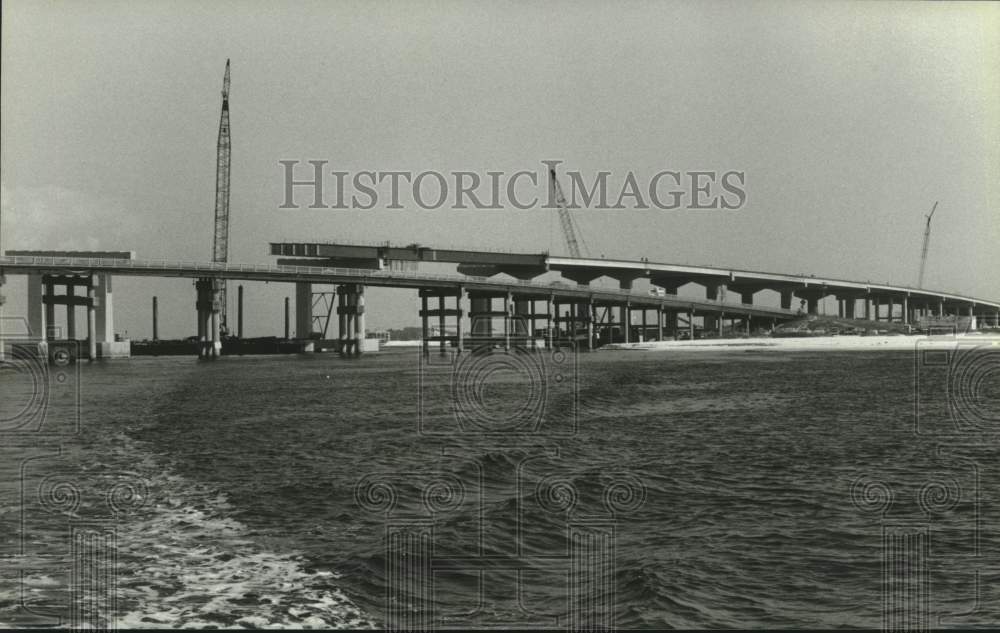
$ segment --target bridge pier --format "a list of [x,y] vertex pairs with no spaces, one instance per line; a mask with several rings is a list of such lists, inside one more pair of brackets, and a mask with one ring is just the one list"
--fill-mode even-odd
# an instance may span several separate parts
[[[87,358],[93,360],[102,357],[128,357],[127,342],[120,344],[127,349],[118,349],[114,344],[113,321],[111,309],[110,275],[100,274],[69,274],[65,275],[51,274],[28,274],[28,324],[32,336],[47,342],[58,338],[76,341],[75,312],[77,306],[84,306],[87,323]],[[66,305],[67,332],[61,334],[55,327],[55,309],[57,305]],[[65,295],[56,295],[56,286],[65,286]],[[76,295],[75,286],[82,286],[85,290],[84,295]]]
[[[42,274],[28,274],[27,279],[27,308],[28,326],[32,337],[38,338],[42,341],[48,341],[49,327],[53,320],[53,305],[47,302],[43,304],[43,278]],[[51,296],[51,284],[46,284],[47,289],[44,296]]]
[[243,319],[244,297],[244,289],[242,284],[238,286],[237,297],[237,337],[242,340],[244,337]]
[[199,358],[207,359],[211,357],[211,332],[212,294],[212,280],[208,278],[202,278],[197,280],[195,284],[197,296],[196,305],[198,324],[198,352]]
[[213,360],[221,356],[220,314],[220,290],[217,284],[213,282],[211,292],[211,296],[212,306],[210,314],[210,342],[209,355]]
[[295,282],[295,337],[299,339],[307,339],[312,338],[312,284],[307,282]]
[[88,358],[92,361],[97,360],[97,333],[95,307],[95,292],[94,287],[91,283],[87,288],[87,319],[88,341]]
[[[343,284],[336,287],[337,301],[339,354],[346,357],[360,357],[364,351],[366,336],[366,322],[365,317],[366,309],[364,292],[365,288],[363,284]],[[312,293],[310,287],[307,292],[302,291],[309,301],[308,321],[309,325],[309,337],[312,338]],[[305,319],[300,324],[305,327]]]
[[[462,287],[456,288],[424,288],[419,290],[418,294],[421,300],[421,308],[420,312],[422,335],[422,352],[425,357],[429,356],[431,343],[438,342],[440,355],[446,355],[449,343],[460,353],[464,352],[465,345],[464,334],[462,328],[462,320],[464,315],[463,298],[465,293]],[[453,335],[447,333],[446,320],[450,317],[454,319],[455,331]],[[431,320],[437,316],[438,332],[435,336],[431,334]],[[455,308],[447,308],[446,299],[454,297]],[[475,329],[476,318],[470,310],[470,318]],[[430,301],[436,299],[436,307],[432,307]]]
[[65,293],[66,299],[66,333],[63,338],[72,340],[76,340],[76,334],[75,305],[73,302],[75,298],[75,286],[71,283],[66,285]]
[[631,343],[632,312],[630,303],[626,301],[621,307],[621,320],[624,332],[624,343]]
[[366,314],[365,286],[361,284],[356,284],[354,298],[355,312],[354,316],[355,320],[355,355],[360,356],[364,353],[364,349],[366,337]]

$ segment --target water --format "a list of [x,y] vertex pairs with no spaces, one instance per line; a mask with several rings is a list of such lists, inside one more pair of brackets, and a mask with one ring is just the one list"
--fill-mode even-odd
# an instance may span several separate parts
[[[3,460],[0,464],[0,625],[61,624],[109,610],[124,627],[516,626],[721,627],[881,627],[884,616],[963,626],[1000,621],[997,438],[974,429],[945,435],[934,425],[951,415],[940,381],[908,353],[608,352],[581,355],[464,359],[457,390],[448,361],[422,368],[414,351],[406,350],[349,362],[330,356],[225,358],[210,364],[187,358],[140,359],[72,368],[64,383],[53,383],[42,435],[15,428],[11,418],[33,389],[23,373],[3,372]],[[900,569],[884,535],[927,534],[927,551],[911,550]],[[86,575],[107,549],[115,553],[112,589]],[[975,382],[979,406],[996,413],[1000,391],[992,378]],[[79,528],[113,535],[112,546],[73,538]],[[65,435],[75,418],[74,381],[79,383],[80,433]],[[114,602],[94,602],[102,587]]]

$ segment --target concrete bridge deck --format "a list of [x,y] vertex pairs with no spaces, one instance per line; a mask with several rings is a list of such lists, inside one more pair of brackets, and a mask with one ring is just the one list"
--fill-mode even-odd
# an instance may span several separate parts
[[101,273],[125,276],[177,277],[199,279],[209,278],[239,280],[322,284],[359,284],[369,286],[421,289],[434,288],[451,289],[461,287],[468,291],[561,299],[569,302],[574,300],[613,304],[628,303],[636,307],[694,310],[705,313],[720,313],[787,320],[796,317],[795,311],[773,307],[748,305],[707,299],[695,299],[672,296],[654,296],[629,290],[569,285],[560,282],[544,283],[520,280],[506,281],[456,274],[441,274],[314,266],[299,266],[97,258],[21,256],[2,256],[0,260],[0,273],[81,275]]
[[705,286],[707,299],[718,299],[722,288],[739,295],[740,305],[752,305],[754,294],[764,289],[780,293],[782,308],[791,309],[792,295],[808,302],[809,312],[815,312],[818,301],[824,297],[834,296],[843,303],[844,317],[854,317],[854,300],[866,300],[865,312],[874,306],[876,314],[888,302],[890,314],[894,303],[902,306],[904,315],[918,308],[924,312],[941,314],[948,313],[984,316],[993,319],[1000,318],[1000,301],[980,299],[956,293],[894,285],[794,274],[764,272],[730,268],[615,259],[558,257],[543,253],[513,253],[433,248],[416,244],[404,247],[385,245],[359,245],[328,243],[275,242],[270,245],[272,255],[300,258],[283,262],[305,263],[311,259],[317,265],[329,265],[349,261],[360,267],[380,269],[389,261],[443,262],[456,263],[460,272],[486,278],[502,273],[527,281],[554,270],[564,277],[584,286],[595,279],[605,276],[618,280],[622,289],[630,289],[634,281],[643,278],[671,293],[676,293],[679,287],[691,283]]

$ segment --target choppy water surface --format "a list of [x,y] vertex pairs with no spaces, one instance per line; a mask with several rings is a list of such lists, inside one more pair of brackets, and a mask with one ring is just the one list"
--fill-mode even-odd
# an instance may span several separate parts
[[[989,380],[979,380],[968,416],[950,404],[940,376],[916,363],[914,353],[607,353],[464,361],[456,385],[454,366],[446,361],[420,368],[415,350],[345,361],[333,356],[227,358],[206,364],[185,357],[79,366],[80,433],[66,435],[75,401],[54,384],[41,432],[15,429],[11,418],[33,388],[22,372],[0,375],[4,395],[3,461],[0,461],[0,625],[71,623],[83,528],[113,535],[114,603],[118,626],[165,627],[578,626],[613,623],[619,627],[881,627],[883,615],[896,607],[928,618],[930,626],[999,622],[998,440],[990,428],[942,423],[996,410],[1000,392]],[[908,553],[900,581],[927,579],[924,606],[883,607],[896,577],[882,577],[892,534],[926,534],[925,544]]]

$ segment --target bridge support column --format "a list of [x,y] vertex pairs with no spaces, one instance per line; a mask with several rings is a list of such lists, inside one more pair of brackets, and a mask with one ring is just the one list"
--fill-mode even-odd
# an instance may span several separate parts
[[355,284],[344,284],[338,287],[338,316],[340,351],[341,356],[348,357],[354,356],[358,353],[357,346],[357,331],[359,323],[357,319],[358,307],[358,297]]
[[550,351],[553,347],[554,337],[554,328],[553,311],[557,305],[554,302],[554,298],[551,294],[546,301],[546,316],[547,326],[546,330],[547,332],[546,349]]
[[75,314],[76,308],[74,301],[75,287],[71,284],[67,284],[66,289],[66,296],[67,300],[66,307],[66,334],[64,338],[71,340],[76,340]]
[[581,311],[585,312],[584,321],[586,328],[589,341],[588,349],[593,349],[597,347],[597,341],[600,337],[601,325],[598,314],[598,308],[592,298],[588,298],[585,308]]
[[871,302],[869,297],[867,297],[863,300],[864,306],[864,320],[871,320]]
[[217,279],[211,279],[211,344],[210,355],[213,359],[221,356],[221,332],[220,328],[221,294],[222,281]]
[[[464,302],[465,289],[459,286],[455,288],[423,288],[419,290],[421,306],[420,314],[422,327],[422,351],[425,356],[429,355],[432,342],[438,342],[439,352],[441,356],[447,355],[449,345],[455,348],[457,354],[464,351],[466,342],[462,325],[462,320],[464,316]],[[449,334],[447,330],[447,317],[453,317],[455,322],[454,334]],[[476,331],[478,315],[469,314],[472,321],[472,332]],[[431,320],[437,316],[437,333],[433,335]],[[447,299],[454,296],[455,308],[447,308]],[[436,307],[431,303],[436,298]],[[471,299],[476,302],[477,297]]]
[[631,327],[632,317],[630,304],[627,302],[621,306],[621,320],[624,332],[624,342],[629,344],[631,335]]
[[444,295],[438,295],[438,326],[439,348],[439,355],[443,356],[447,354],[445,337],[446,335],[445,311],[446,309]]
[[198,318],[198,352],[199,358],[210,358],[213,340],[211,318],[213,311],[213,289],[212,279],[206,278],[200,278],[195,283],[197,295],[196,305]]
[[95,291],[92,282],[87,288],[87,318],[88,340],[88,359],[92,362],[97,359],[97,329],[95,309]]
[[238,338],[243,339],[244,337],[243,318],[244,296],[244,290],[243,285],[239,285],[237,295],[237,334]]
[[695,335],[695,329],[694,325],[695,311],[693,307],[689,311],[688,315],[688,319],[689,339],[694,341]]
[[818,298],[813,297],[809,297],[807,300],[807,314],[814,315],[818,314]]
[[555,339],[560,340],[563,338],[562,327],[563,322],[561,313],[562,305],[558,300],[554,300],[553,305],[553,326],[555,330]]
[[902,322],[907,325],[909,325],[911,321],[910,307],[908,297],[903,297],[902,304]]
[[155,295],[152,298],[152,341],[159,341],[158,332],[158,299]]
[[657,341],[664,341],[664,321],[665,315],[664,310],[662,305],[657,308]]
[[855,319],[856,298],[850,298],[844,301],[844,317],[848,319]]
[[586,321],[587,343],[587,347],[588,351],[592,351],[594,348],[594,317],[596,308],[595,307],[592,299],[589,299],[587,305],[587,317]]
[[429,329],[428,318],[429,314],[428,307],[428,297],[424,294],[420,292],[421,308],[420,313],[422,334],[421,343],[422,351],[424,358],[429,357]]
[[103,350],[107,349],[107,356],[113,356],[119,352],[112,353],[110,344],[115,342],[115,336],[113,302],[113,283],[111,274],[98,274],[94,276],[97,282],[96,295],[97,304],[96,309],[96,319],[97,341],[99,346],[98,355],[102,355]]
[[[51,321],[47,318],[52,309],[52,304],[48,303],[43,304],[43,291],[42,274],[28,274],[27,279],[27,304],[28,325],[31,336],[43,341],[48,340],[48,331]],[[46,284],[47,288],[52,284]]]
[[465,303],[465,294],[464,289],[460,287],[456,299],[456,307],[457,311],[456,322],[456,350],[458,354],[462,354],[466,350],[464,349],[465,343],[462,325],[463,318],[466,312]]
[[511,336],[511,314],[512,310],[511,299],[511,293],[507,292],[503,297],[504,315],[503,319],[504,323],[504,347],[505,351],[509,351],[511,346],[510,340]]
[[308,282],[295,282],[295,337],[298,339],[307,339],[311,338],[312,330],[312,284]]
[[284,330],[283,332],[284,336],[284,340],[288,340],[290,337],[290,298],[286,296],[284,299]]
[[526,348],[533,346],[533,322],[534,302],[517,295],[511,295],[512,315],[512,334],[515,340],[514,345]]
[[205,322],[205,311],[201,304],[203,300],[200,287],[197,291],[198,298],[196,311],[197,315],[197,350],[199,358],[205,358],[205,340],[207,329]]
[[[344,285],[339,285],[336,289],[337,300],[338,330],[339,353],[346,356],[348,344],[347,337],[348,337],[347,292]],[[426,309],[426,301],[423,301],[424,309]],[[427,339],[425,334],[424,339]]]
[[354,348],[355,356],[361,356],[364,352],[364,347],[366,336],[366,320],[365,313],[366,309],[365,286],[361,284],[354,284],[355,311],[354,315],[355,323],[355,341]]
[[41,300],[45,303],[44,310],[44,322],[45,330],[39,334],[46,341],[58,338],[66,338],[61,333],[57,335],[55,315],[55,283],[49,280],[48,276],[43,276],[44,295]]

